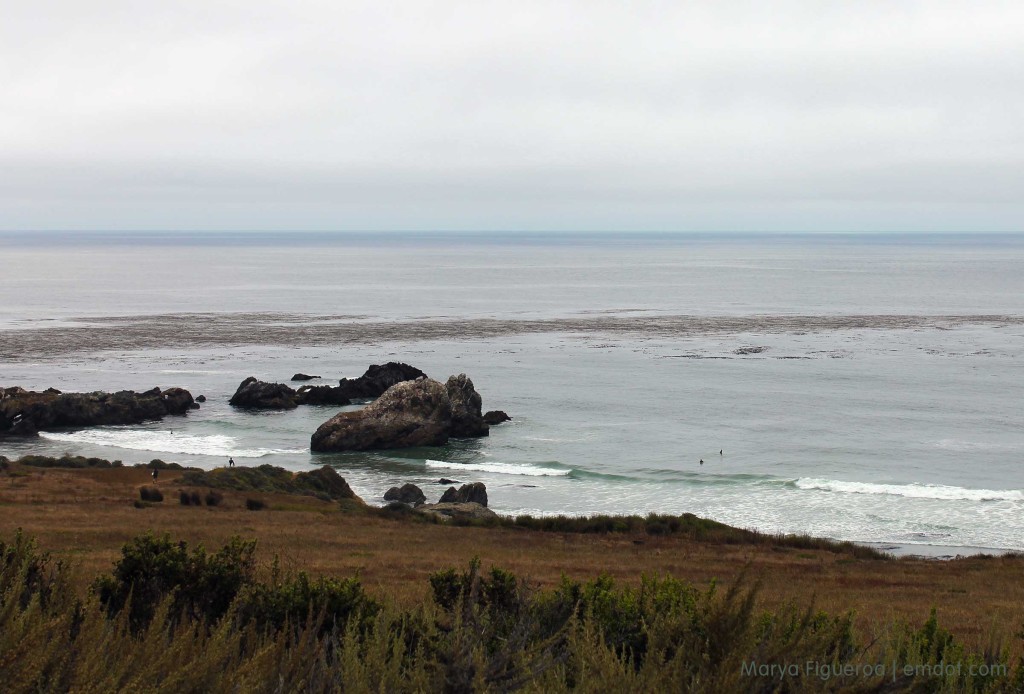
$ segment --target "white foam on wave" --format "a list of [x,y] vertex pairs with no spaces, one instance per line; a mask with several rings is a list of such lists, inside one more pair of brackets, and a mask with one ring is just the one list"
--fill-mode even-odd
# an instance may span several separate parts
[[528,464],[496,463],[472,463],[462,464],[428,459],[425,464],[429,468],[435,468],[517,475],[532,476],[565,476],[570,474],[572,470],[550,468]]
[[983,442],[971,441],[956,439],[942,439],[932,444],[936,447],[956,451],[995,450],[1005,448],[998,444]]
[[812,478],[801,478],[795,481],[795,486],[800,489],[862,494],[890,495],[914,498],[945,500],[994,501],[1024,501],[1024,490],[1000,490],[972,489],[953,486],[924,484],[883,484],[859,482],[851,482]]
[[44,432],[39,435],[52,441],[114,447],[123,449],[187,455],[202,455],[218,457],[258,458],[275,454],[293,454],[304,453],[307,449],[275,449],[257,448],[251,449],[239,448],[236,437],[224,435],[194,435],[164,431],[151,431],[134,429],[106,428],[64,433]]

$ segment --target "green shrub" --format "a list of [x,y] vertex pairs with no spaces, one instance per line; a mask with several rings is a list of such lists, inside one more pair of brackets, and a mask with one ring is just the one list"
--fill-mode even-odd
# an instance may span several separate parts
[[303,571],[296,576],[285,580],[275,579],[271,584],[253,583],[239,601],[238,616],[243,622],[251,620],[261,627],[281,629],[288,625],[317,624],[319,632],[327,632],[345,628],[351,618],[359,621],[371,619],[380,608],[376,602],[365,595],[360,582],[357,578],[341,579],[322,577],[313,580]]
[[93,457],[73,456],[68,453],[59,458],[39,455],[29,455],[23,456],[16,461],[20,464],[26,466],[50,468],[103,468],[122,467],[121,461],[110,461]]
[[185,542],[173,543],[167,535],[159,538],[150,533],[136,538],[123,546],[121,559],[116,564],[112,575],[98,579],[93,587],[106,611],[115,614],[128,608],[132,626],[139,629],[150,622],[155,608],[163,598],[173,595],[174,612],[182,612],[196,620],[212,622],[224,614],[244,584],[253,580],[255,542],[234,538],[214,555],[207,554],[202,545],[190,552]]
[[216,491],[210,490],[205,496],[205,502],[207,506],[218,506],[223,500],[223,494]]
[[147,502],[162,502],[164,498],[162,493],[157,487],[143,486],[139,491],[141,500]]
[[265,509],[267,505],[266,502],[260,499],[252,498],[246,498],[246,508],[251,511],[256,511]]

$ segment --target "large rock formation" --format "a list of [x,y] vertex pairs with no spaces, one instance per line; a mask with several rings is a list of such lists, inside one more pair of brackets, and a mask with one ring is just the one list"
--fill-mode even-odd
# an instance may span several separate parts
[[359,411],[340,413],[320,426],[311,438],[311,450],[316,451],[344,451],[444,445],[450,437],[487,436],[487,426],[483,424],[480,412],[481,400],[469,378],[463,374],[451,377],[446,385],[427,378],[401,382],[388,389],[378,400]]
[[480,395],[476,391],[470,378],[465,374],[460,374],[449,378],[445,386],[451,401],[452,419],[452,426],[450,435],[454,437],[476,437],[488,435],[488,426],[483,420],[481,412],[482,400]]
[[168,415],[181,415],[199,407],[187,390],[173,387],[162,392],[158,387],[142,393],[133,391],[78,393],[64,393],[53,388],[40,392],[28,391],[20,387],[0,388],[0,435],[33,435],[35,431],[63,427],[136,424],[146,420],[161,419]]
[[296,391],[284,384],[269,383],[258,380],[254,377],[247,377],[240,385],[229,401],[229,404],[236,407],[252,409],[292,409],[297,406]]
[[452,417],[451,402],[444,386],[434,380],[423,378],[418,380],[401,382],[391,387],[373,403],[358,411],[340,413],[320,426],[311,438],[311,450],[316,451],[343,451],[442,445],[448,441]]
[[479,481],[474,483],[464,484],[458,490],[453,486],[448,488],[440,498],[439,503],[476,503],[486,507],[488,504],[488,499],[485,485]]

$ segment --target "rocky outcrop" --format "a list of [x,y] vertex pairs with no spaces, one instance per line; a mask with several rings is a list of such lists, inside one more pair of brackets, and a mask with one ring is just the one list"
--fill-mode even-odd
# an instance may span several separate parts
[[[245,378],[229,402],[236,407],[255,409],[292,409],[300,405],[326,405],[343,406],[351,404],[352,400],[364,400],[378,398],[390,387],[401,382],[426,377],[421,370],[403,363],[390,362],[384,365],[371,365],[361,377],[354,379],[341,379],[338,386],[321,385],[317,386],[304,385],[296,391],[284,384],[277,384],[260,381],[253,377]],[[313,380],[321,377],[299,373],[292,376],[292,381]]]
[[501,410],[487,411],[483,416],[483,420],[487,425],[492,426],[508,421],[512,419],[508,414]]
[[385,493],[383,497],[385,501],[397,501],[414,506],[418,506],[426,502],[426,497],[422,490],[414,484],[408,483],[400,487],[392,487]]
[[488,504],[488,499],[485,484],[478,482],[462,485],[458,490],[454,487],[449,487],[440,498],[439,503],[476,503],[486,507]]
[[484,521],[498,518],[497,514],[488,508],[477,503],[446,503],[426,504],[416,507],[417,512],[435,516],[446,521],[452,519],[463,521]]
[[318,386],[312,386],[306,385],[299,388],[296,394],[296,400],[299,405],[328,405],[343,406],[351,404],[351,400],[346,396],[342,388],[324,385]]
[[402,382],[391,387],[376,401],[359,411],[340,413],[320,426],[311,438],[311,450],[316,451],[346,451],[444,445],[450,437],[482,436],[487,434],[487,427],[480,414],[480,397],[476,392],[470,379],[463,374],[449,379],[447,385],[425,378]]
[[294,482],[295,488],[312,490],[316,494],[327,497],[333,500],[354,500],[362,503],[362,499],[356,495],[347,482],[333,467],[323,466],[318,469],[306,472],[295,473]]
[[345,451],[442,445],[448,441],[451,424],[451,403],[444,386],[434,380],[423,378],[415,381],[406,381],[393,386],[373,403],[358,411],[340,413],[320,426],[311,438],[311,450],[316,451]]
[[476,437],[488,435],[488,426],[483,420],[481,412],[482,400],[481,396],[476,392],[471,379],[465,374],[460,374],[449,378],[445,386],[451,402],[452,418],[452,426],[450,435],[454,437]]
[[427,377],[422,371],[405,363],[389,362],[383,365],[371,365],[361,377],[354,379],[341,379],[338,386],[348,399],[372,399],[380,397],[390,388],[399,383]]
[[188,390],[180,388],[170,388],[164,391],[156,388],[140,393],[133,391],[78,393],[65,393],[51,388],[41,392],[29,391],[19,387],[0,389],[0,436],[34,435],[36,431],[62,427],[75,427],[136,424],[148,420],[161,419],[168,415],[182,415],[198,407]]
[[230,405],[241,408],[254,409],[294,409],[297,405],[296,391],[286,385],[260,381],[254,377],[247,377],[239,386],[235,393],[229,401]]

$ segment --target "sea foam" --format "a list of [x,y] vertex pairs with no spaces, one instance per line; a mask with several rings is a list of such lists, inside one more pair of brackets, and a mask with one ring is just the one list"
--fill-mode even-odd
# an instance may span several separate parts
[[202,455],[218,457],[258,458],[275,454],[291,454],[304,453],[307,449],[272,449],[260,448],[248,449],[239,447],[238,441],[235,437],[224,435],[196,435],[163,431],[153,431],[113,427],[62,433],[48,432],[39,433],[41,437],[52,441],[114,447],[123,449],[185,455]]
[[551,468],[528,464],[496,463],[471,463],[463,464],[427,459],[425,465],[429,468],[434,468],[516,475],[533,476],[568,476],[573,470]]
[[860,494],[891,495],[912,498],[947,500],[991,501],[1024,501],[1024,490],[1001,490],[973,489],[954,486],[923,484],[882,484],[862,482],[852,482],[813,478],[800,478],[793,483],[798,489]]

